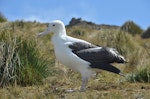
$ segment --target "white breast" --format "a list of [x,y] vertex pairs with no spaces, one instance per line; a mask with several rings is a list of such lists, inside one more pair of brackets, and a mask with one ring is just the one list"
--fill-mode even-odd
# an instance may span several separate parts
[[67,66],[72,69],[78,71],[80,71],[82,67],[83,68],[88,68],[90,64],[90,63],[81,59],[73,53],[72,52],[70,48],[68,47],[67,43],[70,42],[70,43],[72,42],[67,40],[69,39],[65,38],[56,38],[56,37],[52,39],[54,45],[54,49],[56,58],[58,61],[66,66]]

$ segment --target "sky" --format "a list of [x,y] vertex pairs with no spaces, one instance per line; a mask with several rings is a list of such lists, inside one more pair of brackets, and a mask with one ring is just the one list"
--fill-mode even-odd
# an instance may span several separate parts
[[97,24],[105,24],[116,25],[120,26],[127,21],[133,21],[141,27],[141,28],[146,29],[150,26],[150,0],[73,0],[23,0],[0,0],[0,12],[10,21],[21,20],[28,21],[32,21],[37,20],[35,21],[46,23],[50,22],[54,20],[62,20],[65,24],[65,25],[69,24],[69,22],[73,17],[77,18],[81,18],[85,20],[93,22]]

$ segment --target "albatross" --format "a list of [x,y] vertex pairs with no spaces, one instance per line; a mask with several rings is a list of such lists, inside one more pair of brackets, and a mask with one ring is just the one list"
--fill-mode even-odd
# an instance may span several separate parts
[[82,80],[82,84],[80,90],[80,91],[84,91],[86,90],[86,86],[89,78],[92,77],[93,72],[92,69],[93,68],[104,70],[115,73],[121,75],[123,75],[123,73],[117,68],[110,64],[113,63],[126,63],[126,62],[125,58],[121,55],[120,55],[116,49],[108,47],[105,47],[97,46],[88,42],[77,38],[73,38],[73,37],[67,35],[66,32],[65,26],[63,22],[59,20],[55,20],[51,22],[45,30],[45,31],[38,34],[38,36],[42,36],[47,34],[49,33],[53,33],[52,40],[54,46],[54,50],[56,58],[60,63],[72,69],[73,70],[78,72],[81,73]]

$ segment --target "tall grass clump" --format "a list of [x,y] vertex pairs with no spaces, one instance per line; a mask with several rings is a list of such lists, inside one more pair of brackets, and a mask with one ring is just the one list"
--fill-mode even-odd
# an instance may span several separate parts
[[150,27],[148,27],[147,30],[146,30],[142,33],[141,37],[147,39],[145,38],[150,38]]
[[143,82],[150,83],[150,66],[148,66],[142,69],[140,69],[134,72],[127,75],[127,80],[130,82]]
[[0,13],[0,24],[2,22],[6,22],[7,20],[1,12]]
[[42,56],[39,51],[36,40],[32,38],[25,38],[21,36],[14,36],[14,34],[9,31],[5,30],[6,31],[0,31],[0,85],[1,87],[12,84],[17,84],[25,86],[28,85],[38,84],[42,83],[42,79],[47,77],[50,73],[49,74],[48,66],[50,65],[46,57]]
[[142,34],[143,30],[139,27],[141,26],[139,26],[135,23],[132,21],[128,21],[126,22],[121,26],[121,30],[125,31],[133,35],[133,36],[137,34]]
[[77,36],[84,36],[85,35],[85,31],[77,29],[73,31],[72,34],[72,35]]

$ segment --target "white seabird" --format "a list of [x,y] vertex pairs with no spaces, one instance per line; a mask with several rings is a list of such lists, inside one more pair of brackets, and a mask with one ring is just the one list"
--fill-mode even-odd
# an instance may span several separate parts
[[100,47],[92,44],[86,41],[68,36],[66,33],[66,31],[65,26],[63,22],[59,20],[54,20],[56,21],[50,22],[48,28],[43,32],[39,33],[39,36],[45,35],[51,32],[53,33],[52,40],[54,46],[54,50],[55,54],[57,60],[64,65],[65,65],[72,69],[81,73],[82,79],[82,84],[80,90],[80,91],[84,91],[86,88],[86,87],[88,80],[92,75],[92,68],[100,69],[112,72],[118,74],[122,74],[120,70],[110,64],[115,62],[118,63],[126,63],[126,61],[123,56],[120,55],[115,49],[107,47]]

